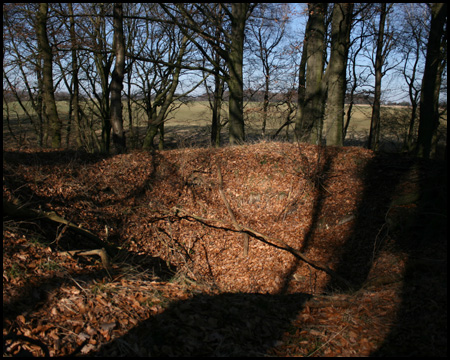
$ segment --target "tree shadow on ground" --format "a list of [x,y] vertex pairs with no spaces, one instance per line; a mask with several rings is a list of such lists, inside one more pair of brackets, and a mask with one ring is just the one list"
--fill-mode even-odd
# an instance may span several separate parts
[[[352,235],[348,238],[342,250],[340,261],[336,268],[337,273],[352,283],[352,291],[357,291],[366,285],[369,273],[383,251],[401,251],[408,255],[401,296],[402,301],[389,335],[373,355],[420,355],[426,353],[436,355],[446,354],[446,174],[442,164],[421,161],[406,156],[378,154],[364,167],[365,189],[359,204]],[[99,355],[203,356],[252,356],[263,355],[281,339],[284,332],[289,331],[292,322],[308,298],[307,294],[277,295],[228,293],[217,295],[197,295],[188,300],[174,302],[163,312],[143,322],[123,336],[106,345],[99,351]],[[331,279],[324,292],[346,291],[339,282]],[[418,188],[403,192],[410,182],[418,182]],[[406,211],[394,218],[394,211]],[[311,227],[316,226],[317,216]]]
[[126,355],[145,356],[263,356],[268,349],[273,347],[282,336],[284,332],[292,330],[290,326],[296,315],[310,295],[303,294],[277,295],[230,293],[224,293],[217,295],[197,295],[187,300],[174,302],[163,312],[143,322],[123,336],[104,346],[99,350],[99,355],[110,356],[122,356]]
[[[354,290],[361,289],[373,265],[376,261],[383,247],[383,240],[386,234],[385,222],[392,198],[403,175],[408,172],[413,163],[403,163],[398,167],[392,163],[392,169],[388,169],[390,159],[386,156],[378,154],[365,165],[364,172],[364,190],[355,213],[356,217],[351,234],[347,239],[341,251],[340,261],[335,269],[337,273],[351,282]],[[331,279],[327,286],[327,291],[346,290],[335,279]]]
[[30,165],[43,164],[53,166],[66,165],[71,162],[74,166],[81,165],[92,164],[103,160],[108,157],[107,155],[98,153],[90,153],[80,150],[60,150],[48,149],[46,150],[29,152],[18,150],[19,151],[3,150],[3,160],[6,161],[17,164]]
[[[93,283],[100,282],[119,276],[124,272],[128,272],[130,268],[148,274],[154,279],[169,281],[177,271],[176,266],[169,266],[167,262],[158,257],[137,254],[117,247],[123,245],[110,238],[102,245],[109,251],[109,255],[115,257],[114,262],[119,265],[107,271],[98,263],[98,258],[88,257],[77,257],[78,262],[85,265],[89,265],[89,270],[67,269],[59,263],[58,257],[53,256],[60,250],[82,250],[98,248],[99,244],[93,242],[89,239],[58,223],[46,221],[38,216],[29,218],[25,221],[21,218],[11,217],[4,213],[3,224],[6,222],[16,236],[3,241],[3,257],[12,260],[14,266],[17,262],[16,253],[30,253],[25,264],[16,265],[25,275],[21,286],[11,289],[5,300],[5,288],[3,302],[3,326],[13,336],[20,326],[16,320],[17,316],[36,313],[43,309],[60,288],[69,285],[80,283],[87,287]],[[98,162],[105,158],[104,156],[75,152],[70,150],[60,151],[53,151],[28,153],[20,151],[4,151],[4,161],[9,164],[30,166],[62,166],[70,163],[75,170],[80,166]],[[54,196],[39,196],[32,188],[24,186],[30,181],[10,169],[6,163],[6,170],[3,175],[4,187],[16,197],[27,202],[27,207],[32,198],[34,208],[39,206],[45,209],[48,203],[61,201],[64,206],[63,199],[56,200]],[[34,275],[33,268],[27,269],[28,262],[33,262],[36,267],[35,255],[40,267],[46,256],[42,254],[49,248],[52,255],[47,260],[59,268],[52,270],[50,276]],[[137,186],[135,190],[137,196],[142,194],[145,188],[153,182],[156,166],[153,162],[152,172],[142,186]],[[75,201],[89,201],[90,193],[86,191],[79,194]],[[79,209],[74,209],[74,219],[66,216],[68,220],[77,222],[80,213]],[[110,215],[107,220],[114,222],[114,227],[121,224],[121,218],[113,219]],[[16,239],[22,238],[26,240],[19,244]],[[31,247],[36,247],[31,252],[27,249]],[[28,270],[32,271],[26,276]]]
[[[346,242],[336,272],[353,283],[353,290],[358,290],[365,286],[369,273],[382,251],[403,252],[408,256],[401,294],[401,305],[389,334],[382,345],[372,355],[378,356],[445,355],[447,351],[446,312],[447,267],[446,252],[447,204],[447,174],[446,165],[441,162],[422,160],[400,155],[378,154],[366,167],[364,193],[359,204],[356,220],[352,234]],[[327,291],[345,290],[333,279],[327,284]]]
[[396,244],[403,251],[409,253],[401,291],[402,303],[396,315],[395,322],[384,342],[372,355],[377,356],[447,356],[447,177],[447,163],[441,161],[417,160],[414,164],[419,187],[418,199],[415,203],[416,207],[413,217],[405,221],[404,213],[409,214],[407,205],[400,209],[400,214],[395,218],[401,221],[394,224],[396,233]]
[[[55,291],[70,284],[82,283],[86,286],[93,283],[120,276],[130,268],[137,272],[151,276],[162,281],[168,281],[173,277],[177,270],[174,266],[170,266],[160,258],[147,255],[140,255],[121,249],[115,256],[115,262],[118,266],[107,271],[103,268],[98,257],[75,257],[78,263],[85,266],[89,266],[90,270],[69,270],[62,266],[57,267],[50,276],[34,275],[27,276],[23,286],[14,290],[15,295],[3,301],[3,321],[13,321],[18,315],[32,313],[39,310],[45,304]],[[57,225],[42,223],[38,220],[31,219],[24,223],[16,223],[15,231],[23,232],[34,239],[36,247],[40,249],[46,247],[52,247],[54,253],[57,249],[53,241],[49,241],[55,234]],[[30,244],[17,244],[3,241],[3,257],[14,258],[14,254],[26,251]],[[87,242],[82,236],[69,234],[59,240],[62,246],[74,249],[70,244],[77,244],[82,247]],[[52,256],[53,264],[58,265],[58,258]],[[71,238],[68,242],[66,238]]]
[[[446,218],[447,180],[446,167],[432,162],[421,162],[407,157],[377,155],[365,168],[365,190],[359,205],[352,236],[346,241],[336,272],[353,283],[356,290],[362,288],[374,263],[385,246],[385,239],[390,235],[396,248],[407,253],[409,258],[403,280],[402,303],[389,336],[372,355],[445,355],[447,351],[446,312]],[[217,295],[198,294],[187,300],[173,302],[162,312],[142,322],[124,335],[103,346],[96,355],[117,356],[125,355],[146,356],[261,356],[281,339],[284,332],[292,330],[291,323],[310,296],[305,294],[279,295],[225,293]],[[405,178],[416,166],[419,185],[418,199],[406,204],[415,206],[413,213],[406,213],[395,221],[397,228],[387,227],[388,217],[393,214],[393,209],[409,211],[407,206],[393,206],[393,200],[401,190],[399,186]],[[32,310],[44,303],[45,298],[36,303],[31,300],[35,290],[40,288],[44,294],[60,285],[60,279],[45,279],[9,305],[8,316]],[[344,290],[340,284],[330,280],[327,291]],[[92,280],[102,274],[85,274]],[[152,174],[145,186],[155,181]],[[406,216],[413,221],[403,222]],[[141,189],[137,189],[135,194],[139,195]]]

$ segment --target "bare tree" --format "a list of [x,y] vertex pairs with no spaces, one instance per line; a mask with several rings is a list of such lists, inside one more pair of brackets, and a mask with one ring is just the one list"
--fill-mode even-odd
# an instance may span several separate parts
[[252,35],[255,41],[255,45],[252,50],[255,54],[262,66],[262,71],[264,79],[263,89],[264,87],[262,121],[262,129],[261,133],[263,138],[266,136],[266,128],[268,113],[270,92],[270,88],[273,78],[273,76],[276,71],[280,61],[281,53],[279,50],[280,41],[285,37],[286,23],[288,18],[286,6],[281,7],[277,4],[263,4],[259,9],[260,14],[255,18],[250,27]]
[[[225,61],[221,57],[218,50],[224,40],[224,34],[222,30],[225,20],[225,12],[220,4],[213,4],[210,11],[215,14],[215,22],[211,26],[211,33],[214,33],[214,37],[215,45],[209,44],[205,42],[204,50],[209,51],[214,61],[212,67],[213,87],[208,80],[208,72],[203,70],[203,74],[205,77],[204,84],[206,92],[208,95],[208,101],[212,113],[211,120],[211,138],[210,142],[212,147],[219,147],[221,140],[221,128],[227,123],[228,119],[226,116],[222,124],[222,111],[223,97],[225,89],[225,79],[221,74],[221,70],[226,69]],[[204,57],[202,66],[207,67],[207,61]]]
[[296,139],[300,141],[306,141],[315,144],[320,144],[323,124],[324,97],[325,93],[324,85],[322,81],[324,66],[324,52],[326,27],[325,22],[327,7],[327,3],[312,3],[308,5],[309,17],[305,36],[307,60],[306,61],[306,82],[304,106],[301,119],[297,118],[295,130]]
[[[47,129],[44,125],[45,119],[42,102],[42,69],[41,62],[38,58],[38,50],[35,44],[35,37],[29,35],[35,33],[35,15],[37,12],[36,4],[9,4],[3,6],[3,74],[4,84],[3,93],[8,95],[10,101],[13,97],[16,100],[26,117],[31,123],[38,140],[38,146],[43,147],[45,143]],[[23,100],[29,100],[31,110]],[[17,116],[19,127],[21,123],[21,117]]]
[[[306,39],[304,40],[301,58],[299,66],[298,80],[297,103],[297,110],[296,114],[295,123],[294,135],[296,140],[299,141],[301,140],[303,131],[302,132],[303,116],[305,103],[306,81],[306,70],[307,54]],[[306,28],[308,30],[308,24]]]
[[175,105],[175,100],[182,98],[195,88],[194,86],[181,94],[175,94],[180,82],[180,77],[183,72],[183,66],[187,64],[185,55],[191,48],[188,37],[182,34],[176,27],[168,21],[167,16],[158,6],[151,4],[143,7],[142,11],[145,11],[148,18],[158,18],[158,21],[145,21],[140,28],[138,38],[135,43],[135,49],[129,49],[128,57],[135,60],[135,75],[132,83],[140,90],[135,92],[133,100],[138,109],[142,109],[146,115],[147,127],[143,145],[144,150],[154,148],[154,139],[159,130],[160,136],[159,148],[163,149],[164,124],[172,111],[179,107],[181,103]]
[[182,39],[181,44],[176,59],[171,81],[168,84],[169,86],[165,88],[160,92],[155,100],[155,104],[159,104],[160,107],[158,112],[154,104],[153,109],[154,111],[149,119],[149,126],[144,141],[143,148],[148,149],[153,147],[153,140],[157,132],[158,128],[162,129],[163,124],[168,112],[169,108],[173,103],[175,96],[175,92],[178,85],[181,69],[181,63],[185,54],[188,40],[185,35]]
[[[215,63],[213,67],[214,88],[211,92],[207,83],[207,79],[205,77],[205,89],[209,96],[208,97],[209,104],[212,112],[211,127],[211,146],[216,147],[220,147],[221,135],[221,129],[224,124],[222,124],[222,118],[221,114],[225,84],[224,78],[220,74],[220,68],[226,67],[218,52],[215,47],[211,47],[212,55],[214,59]],[[220,39],[222,35],[219,27],[216,27],[215,32],[215,37],[217,40],[217,46],[220,46]],[[218,11],[218,16],[223,16],[219,6]],[[212,96],[210,95],[212,91]]]
[[36,16],[36,31],[39,50],[43,63],[42,69],[43,99],[45,113],[51,125],[52,133],[52,147],[57,148],[61,147],[61,133],[62,123],[58,115],[54,94],[53,79],[53,59],[52,50],[48,39],[47,32],[48,3],[39,3],[39,10]]
[[401,46],[400,50],[403,55],[403,64],[400,71],[408,87],[408,97],[411,104],[411,113],[407,132],[404,139],[403,150],[409,152],[413,151],[415,144],[416,126],[416,120],[420,98],[420,83],[419,79],[420,73],[420,68],[419,64],[425,56],[424,50],[425,44],[425,34],[427,31],[427,27],[424,23],[424,20],[429,17],[428,10],[424,8],[423,4],[411,3],[413,4],[403,4],[403,9],[406,15],[403,20],[401,36]]
[[393,4],[380,3],[380,16],[376,46],[376,54],[374,66],[375,74],[375,86],[374,101],[372,111],[371,123],[368,141],[368,148],[375,150],[378,150],[380,132],[381,116],[380,118],[381,108],[381,83],[383,75],[383,66],[391,46],[392,37],[388,35],[385,40],[385,32],[386,18]]
[[368,26],[367,21],[371,16],[371,12],[372,4],[361,4],[354,8],[352,31],[351,32],[352,37],[348,57],[349,73],[347,77],[347,92],[348,105],[343,132],[343,137],[345,138],[349,127],[356,96],[362,96],[357,91],[358,88],[366,84],[369,76],[367,73],[367,69],[365,66],[362,71],[358,71],[359,63],[358,58],[360,53],[365,47],[368,38],[372,36],[367,30]]
[[328,128],[326,132],[326,137],[327,145],[334,145],[343,146],[343,129],[344,103],[346,88],[346,72],[348,55],[348,51],[350,44],[350,31],[352,19],[353,4],[343,4],[335,3],[333,8],[331,38],[331,49],[330,60],[324,78],[327,84],[327,102],[326,121]]
[[113,142],[118,153],[123,153],[126,149],[126,142],[123,126],[123,124],[121,93],[123,88],[123,84],[125,65],[125,44],[123,30],[123,7],[122,3],[114,3],[113,14],[114,40],[113,46],[115,53],[115,65],[110,86],[111,92],[111,106],[110,110],[111,118],[111,122],[113,133]]
[[436,135],[437,128],[439,124],[439,98],[442,74],[446,60],[447,46],[447,35],[446,31],[447,23],[447,3],[433,3],[431,6],[431,22],[427,48],[426,61],[424,75],[422,81],[422,92],[420,104],[420,118],[417,148],[417,155],[428,159],[433,152],[436,143],[433,144],[433,139]]
[[79,149],[85,145],[85,135],[82,130],[81,117],[79,77],[79,62],[78,49],[80,42],[77,35],[77,30],[75,22],[75,13],[73,3],[64,4],[60,3],[53,7],[54,16],[51,25],[52,42],[55,46],[57,52],[54,58],[54,62],[57,67],[54,72],[54,77],[60,85],[60,87],[65,86],[68,92],[69,110],[66,126],[66,147],[70,146],[73,129],[75,127],[75,135],[76,145]]
[[71,95],[71,99],[70,103],[71,105],[69,110],[73,116],[74,121],[76,128],[76,138],[77,146],[80,147],[82,146],[81,121],[80,117],[79,94],[79,81],[78,74],[79,72],[78,59],[76,47],[77,42],[76,35],[74,13],[72,3],[68,3],[69,16],[70,26],[69,30],[70,34],[70,39],[72,48],[71,52],[72,60],[72,85],[69,89]]
[[[91,100],[88,103],[89,109],[88,111],[92,118],[89,125],[92,128],[96,126],[95,122],[98,118],[101,123],[101,138],[99,143],[100,151],[109,154],[111,135],[110,102],[110,76],[114,59],[114,55],[110,45],[108,39],[112,30],[111,26],[107,22],[108,16],[111,12],[112,8],[109,4],[91,4],[83,3],[80,10],[87,14],[87,22],[80,22],[80,36],[83,36],[82,48],[85,53],[86,60],[80,62],[80,68],[83,73],[83,79],[80,83],[86,97]],[[98,142],[97,136],[94,133],[93,141]]]
[[256,5],[248,3],[232,3],[230,8],[226,5],[221,5],[227,17],[229,26],[222,26],[221,30],[224,34],[223,40],[218,47],[215,38],[215,34],[205,31],[205,24],[216,24],[217,20],[212,12],[206,4],[183,5],[178,3],[175,8],[162,5],[166,12],[171,18],[198,48],[201,53],[213,66],[220,65],[208,54],[204,51],[203,47],[192,35],[187,33],[187,29],[191,30],[205,41],[216,48],[219,55],[225,62],[227,66],[227,70],[221,68],[221,72],[227,82],[230,94],[229,97],[229,135],[231,144],[239,144],[245,141],[245,137],[243,107],[243,57],[245,30],[245,26],[246,22]]

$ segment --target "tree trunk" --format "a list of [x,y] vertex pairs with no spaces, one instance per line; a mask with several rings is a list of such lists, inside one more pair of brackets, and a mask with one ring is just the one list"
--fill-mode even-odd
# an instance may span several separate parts
[[143,149],[146,150],[154,149],[154,139],[157,134],[158,130],[158,125],[153,124],[158,120],[149,119],[149,123],[147,129],[146,134],[143,141]]
[[76,139],[77,147],[81,149],[82,145],[81,125],[80,121],[79,100],[78,60],[77,58],[76,41],[76,36],[75,23],[72,3],[68,3],[68,6],[70,18],[70,31],[69,29],[72,48],[72,95],[71,93],[72,101],[71,100],[73,117],[76,129]]
[[444,68],[442,65],[443,58],[446,54],[443,45],[444,40],[440,40],[446,35],[444,29],[446,20],[447,8],[447,3],[434,3],[431,7],[432,16],[427,51],[425,69],[422,84],[420,107],[420,117],[417,148],[417,156],[425,158],[429,158],[432,151],[432,140],[435,135],[439,124],[439,97],[441,78],[442,72]]
[[[220,147],[221,116],[222,100],[223,97],[224,83],[223,79],[219,76],[220,72],[220,63],[221,59],[220,55],[218,51],[213,49],[214,53],[214,59],[216,63],[214,66],[214,89],[212,109],[212,115],[211,138],[211,146],[216,148]],[[218,26],[215,33],[216,39],[219,47],[220,36],[221,32]],[[221,18],[222,22],[223,20],[222,16]]]
[[211,141],[211,146],[216,147],[216,148],[220,147],[220,141],[221,119],[221,113],[223,90],[223,83],[218,74],[214,74],[214,81],[215,85],[212,112],[212,118]]
[[129,66],[128,70],[127,79],[127,102],[128,120],[129,134],[129,138],[131,141],[131,147],[136,149],[137,145],[137,136],[138,131],[134,129],[133,120],[132,98],[131,86],[132,84],[131,80],[132,70],[132,66]]
[[244,36],[245,25],[249,3],[232,3],[231,34],[232,38],[230,46],[231,47],[227,63],[229,70],[229,77],[227,81],[229,88],[229,136],[230,144],[242,144],[245,140],[243,106],[243,58]]
[[[208,33],[207,29],[200,20],[199,24],[190,14],[190,10],[186,7],[177,3],[176,6],[178,14],[187,21],[183,23],[176,18],[170,8],[162,4],[163,9],[180,28],[183,33],[191,39],[206,59],[213,64],[217,62],[208,55],[201,44],[198,43],[192,33],[189,34],[188,29],[199,35],[218,52],[221,58],[225,61],[227,69],[221,67],[221,71],[228,85],[229,91],[229,138],[230,144],[242,144],[245,140],[243,104],[243,55],[246,20],[255,7],[256,3],[231,3],[231,12],[230,12],[228,3],[219,5],[230,18],[231,26],[223,24],[218,18],[217,14],[211,13],[209,7],[203,8],[198,5],[199,13],[204,16],[205,24],[216,24],[220,23],[220,31],[225,34],[224,39],[220,40],[212,33]],[[217,47],[217,40],[222,44]],[[213,71],[208,70],[208,72],[213,73]]]
[[[181,44],[176,63],[174,68],[175,68],[171,85],[170,87],[164,95],[165,97],[164,103],[162,104],[158,114],[153,118],[156,114],[152,111],[152,117],[149,121],[149,125],[143,144],[143,149],[152,149],[154,145],[153,144],[154,138],[161,127],[165,118],[167,112],[170,106],[174,100],[174,95],[179,82],[179,80],[181,69],[181,63],[187,47],[188,37],[184,36]],[[161,148],[161,145],[158,146]]]
[[48,3],[39,3],[39,10],[37,14],[36,32],[40,55],[43,61],[43,96],[44,108],[51,128],[52,144],[52,148],[61,148],[61,135],[62,123],[58,116],[54,94],[52,68],[52,50],[49,43],[46,29],[48,10]]
[[380,123],[381,99],[381,83],[382,77],[383,55],[383,44],[386,15],[387,14],[386,7],[386,3],[382,3],[381,8],[379,28],[377,41],[377,45],[375,65],[375,89],[370,131],[368,141],[368,148],[373,150],[377,150],[379,145]]
[[111,85],[111,104],[110,109],[111,119],[111,123],[113,131],[113,142],[117,153],[123,153],[126,149],[126,141],[123,126],[123,121],[121,95],[123,85],[125,62],[125,47],[123,31],[123,7],[122,3],[115,3],[113,13],[114,39],[114,49],[116,57],[115,66],[112,76]]
[[266,135],[266,125],[268,116],[269,100],[270,75],[270,70],[268,64],[263,64],[264,68],[265,68],[264,72],[265,84],[264,94],[263,105],[263,115],[262,134],[262,138],[264,139]]
[[[100,81],[101,93],[97,95],[95,86],[93,90],[96,101],[98,101],[98,107],[101,115],[102,125],[101,141],[100,146],[100,151],[104,153],[109,153],[110,149],[111,124],[110,97],[110,91],[111,89],[109,79],[114,58],[107,49],[106,28],[106,14],[107,12],[106,5],[100,2],[98,12],[92,19],[94,29],[93,46],[95,50],[93,54],[95,64],[97,72],[96,79],[91,79],[92,82]],[[91,133],[94,142],[98,142],[95,133]],[[87,74],[88,78],[91,74]]]
[[331,51],[329,64],[326,71],[325,77],[327,84],[327,107],[326,122],[327,126],[326,137],[327,145],[343,146],[343,131],[344,103],[346,87],[346,72],[349,44],[350,46],[350,32],[353,4],[343,4],[335,3],[333,11],[331,41]]
[[324,88],[322,82],[324,63],[324,38],[326,29],[325,26],[325,15],[327,7],[327,3],[312,3],[307,6],[310,13],[308,23],[309,27],[306,35],[307,59],[306,80],[305,103],[301,129],[299,135],[300,140],[315,144],[320,144],[323,124],[323,114]]
[[[303,124],[303,118],[305,99],[305,90],[306,80],[305,80],[307,56],[306,41],[305,41],[303,46],[301,59],[299,69],[299,82],[298,89],[297,110],[295,122],[294,135],[296,141],[301,141],[302,132]],[[308,24],[307,27],[308,30]]]

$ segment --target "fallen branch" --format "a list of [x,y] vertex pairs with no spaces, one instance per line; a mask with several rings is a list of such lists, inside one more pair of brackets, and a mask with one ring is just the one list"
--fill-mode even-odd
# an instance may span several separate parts
[[[39,340],[31,338],[27,336],[13,333],[9,333],[3,336],[3,357],[16,356],[20,355],[14,355],[7,353],[7,348],[13,343],[17,341],[25,341],[29,343],[37,346],[41,348],[43,352],[45,357],[50,357],[48,346]],[[87,343],[89,339],[85,339],[71,354],[65,356],[74,356],[79,353],[82,349]],[[21,350],[25,353],[20,354],[23,356],[34,356],[30,351],[30,355],[28,350]],[[9,345],[6,344],[7,341],[11,341],[11,344]]]
[[[25,341],[33,345],[40,347],[45,357],[49,357],[50,355],[47,345],[46,345],[42,342],[40,340],[31,338],[27,336],[13,333],[9,333],[3,336],[3,357],[8,357],[9,354],[7,352],[7,347],[9,347],[6,343],[7,341],[11,341],[11,342],[10,346],[13,342],[20,341]],[[25,352],[21,354],[21,356],[32,356],[34,355],[32,353],[28,354],[29,350],[22,350]],[[28,353],[26,355],[24,353]]]
[[18,200],[14,200],[11,202],[3,199],[3,208],[4,214],[12,217],[30,219],[40,219],[44,220],[58,223],[63,224],[67,226],[74,231],[88,238],[96,243],[101,246],[105,245],[102,239],[101,239],[94,234],[88,230],[82,228],[58,215],[54,211],[48,212],[40,210],[31,209],[21,206]]
[[102,249],[86,250],[76,250],[60,252],[57,254],[62,255],[69,255],[73,257],[76,256],[90,256],[95,255],[100,256],[103,266],[106,270],[110,269],[110,263],[108,255],[103,247]]
[[[246,226],[239,225],[239,229],[235,229],[234,231],[243,232],[262,242],[280,249],[287,251],[299,259],[318,270],[323,271],[340,282],[348,288],[351,289],[352,287],[351,283],[328,267],[324,264],[310,259],[301,252],[293,248],[281,240],[273,237],[268,236]],[[200,222],[207,225],[211,222],[218,222],[224,224],[228,223],[219,219],[207,219],[190,213],[179,207],[174,207],[175,213],[180,212],[184,213],[189,217]]]

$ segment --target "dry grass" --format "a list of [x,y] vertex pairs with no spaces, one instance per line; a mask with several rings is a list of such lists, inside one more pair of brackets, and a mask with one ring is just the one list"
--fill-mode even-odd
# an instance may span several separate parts
[[[165,126],[165,140],[167,148],[177,148],[208,145],[211,128],[211,111],[207,101],[198,101],[180,107],[170,114]],[[382,130],[381,139],[386,149],[399,150],[403,142],[409,123],[410,109],[406,107],[382,107]],[[22,145],[34,147],[38,143],[32,126],[17,102],[7,104],[10,108],[10,124],[16,139],[11,136],[7,122],[3,121],[3,136],[4,146],[17,146],[19,141]],[[352,113],[352,118],[346,139],[347,145],[364,145],[369,132],[371,113],[371,107],[367,105],[354,105]],[[262,115],[260,103],[248,103],[245,110],[246,122],[246,134],[251,141],[261,138]],[[270,109],[267,125],[267,137],[273,135],[286,120],[284,112],[287,107],[282,107]],[[146,118],[142,111],[133,105],[133,116],[134,126],[139,132],[140,141],[142,141],[146,127]],[[60,116],[66,123],[68,116],[68,103],[61,101],[57,103]],[[285,130],[279,134],[279,138],[285,140],[292,140],[293,136],[292,131],[294,125],[290,125],[288,135]],[[446,116],[445,114],[439,132],[442,138],[446,132]],[[128,115],[126,106],[124,106],[124,127],[128,129]],[[226,129],[223,129],[222,134],[223,143],[226,144],[228,135]],[[94,127],[100,135],[100,121],[98,120]],[[225,120],[227,115],[225,102],[222,115]],[[66,126],[63,126],[63,139],[66,138]],[[5,119],[6,109],[4,104],[3,113]],[[30,104],[25,103],[26,107],[30,108]],[[326,132],[327,125],[325,123],[324,128]],[[73,138],[70,143],[74,144]]]

